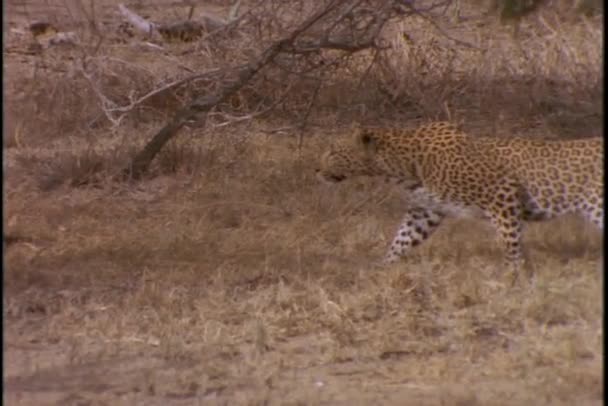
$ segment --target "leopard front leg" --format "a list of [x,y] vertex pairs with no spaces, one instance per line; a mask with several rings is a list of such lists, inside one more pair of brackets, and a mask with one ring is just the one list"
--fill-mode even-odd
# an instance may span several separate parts
[[382,262],[384,266],[395,262],[405,255],[414,247],[418,246],[424,241],[437,229],[444,217],[443,215],[432,210],[420,207],[414,207],[407,211],[389,248]]
[[524,252],[522,246],[522,232],[523,227],[522,210],[515,204],[509,207],[506,207],[489,215],[490,219],[497,231],[497,237],[504,247],[505,251],[505,256],[503,266],[513,277],[512,284],[515,284],[525,262]]

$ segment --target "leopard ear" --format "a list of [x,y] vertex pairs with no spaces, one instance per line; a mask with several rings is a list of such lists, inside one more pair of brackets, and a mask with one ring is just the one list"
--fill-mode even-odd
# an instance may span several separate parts
[[377,143],[374,132],[372,130],[360,128],[356,132],[355,137],[356,137],[355,141],[361,148],[367,152],[372,153],[376,151]]

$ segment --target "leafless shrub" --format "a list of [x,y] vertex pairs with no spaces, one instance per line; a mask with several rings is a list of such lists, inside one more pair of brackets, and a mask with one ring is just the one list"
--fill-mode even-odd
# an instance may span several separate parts
[[[137,127],[173,119],[180,110],[203,124],[218,127],[266,116],[289,121],[300,131],[332,114],[344,120],[396,121],[424,118],[464,118],[502,123],[521,116],[543,131],[568,136],[593,128],[600,118],[601,42],[597,21],[582,17],[574,21],[563,2],[556,1],[517,22],[517,31],[485,13],[487,9],[472,2],[456,1],[434,3],[346,0],[312,4],[301,0],[284,1],[244,2],[241,15],[222,27],[206,33],[196,42],[147,46],[144,40],[117,43],[96,23],[89,30],[88,41],[68,52],[72,61],[66,66],[64,59],[40,57],[39,68],[31,78],[13,84],[22,89],[8,105],[19,106],[19,112],[38,119],[25,122],[25,139],[39,133],[41,137],[85,134],[95,127],[113,131],[125,125]],[[196,98],[219,94],[272,44],[289,34],[300,21],[322,7],[334,7],[295,38],[255,74],[235,88],[232,94],[211,106],[212,117],[198,112]],[[82,12],[90,22],[97,15],[85,7]],[[493,33],[483,36],[478,27]]]

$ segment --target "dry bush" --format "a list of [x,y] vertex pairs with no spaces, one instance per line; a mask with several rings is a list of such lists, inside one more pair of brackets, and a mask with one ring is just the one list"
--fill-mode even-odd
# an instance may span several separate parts
[[[447,8],[431,22],[418,16],[397,16],[384,28],[380,42],[390,49],[367,49],[355,54],[323,49],[280,57],[225,103],[217,107],[216,123],[225,124],[241,116],[247,117],[272,108],[274,117],[298,122],[322,120],[323,116],[339,114],[348,122],[354,117],[374,121],[391,121],[424,118],[454,118],[488,122],[493,126],[520,121],[538,128],[538,132],[562,136],[581,135],[597,127],[601,113],[601,24],[597,18],[572,17],[558,2],[521,21],[515,36],[510,25],[504,25],[477,4],[460,1]],[[12,82],[16,98],[7,105],[13,116],[37,116],[42,120],[22,120],[25,133],[39,135],[83,134],[98,126],[108,129],[121,125],[134,126],[166,119],[195,96],[217,91],[230,68],[248,61],[289,30],[311,7],[307,2],[266,2],[248,9],[243,19],[223,32],[209,34],[196,43],[161,45],[172,51],[170,55],[135,42],[120,43],[110,34],[98,38],[89,33],[90,41],[76,50],[63,51],[63,57],[40,58],[39,65],[46,65],[46,70],[35,69],[29,78],[22,75]],[[133,105],[140,98],[179,80],[185,81]],[[320,24],[302,43],[323,33],[324,25]],[[517,124],[504,132],[522,131]],[[344,35],[338,28],[333,28],[332,35]],[[72,58],[72,63],[65,66],[65,56]],[[152,7],[152,17],[162,9]],[[113,33],[116,27],[104,27]]]

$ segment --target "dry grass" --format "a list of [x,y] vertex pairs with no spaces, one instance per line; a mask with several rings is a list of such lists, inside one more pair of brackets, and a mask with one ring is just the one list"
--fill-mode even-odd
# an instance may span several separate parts
[[[407,74],[393,66],[371,72],[364,87],[343,110],[332,110],[333,101],[351,99],[342,93],[349,83],[328,86],[311,118],[321,128],[298,149],[297,137],[272,130],[286,126],[284,116],[210,129],[187,129],[156,159],[149,178],[135,184],[111,182],[110,177],[186,95],[177,93],[167,106],[158,100],[114,127],[104,120],[93,123],[101,112],[87,80],[42,70],[34,77],[28,67],[44,62],[70,71],[66,52],[33,57],[7,53],[7,124],[5,130],[5,355],[4,398],[8,404],[38,405],[53,404],[279,404],[520,405],[524,404],[591,405],[602,403],[602,314],[601,235],[577,219],[567,218],[528,227],[525,240],[535,267],[535,277],[511,288],[507,277],[496,271],[502,255],[490,229],[474,221],[450,221],[405,262],[382,271],[372,267],[389,242],[401,212],[402,198],[391,187],[364,180],[330,188],[314,180],[315,159],[355,110],[365,120],[412,122],[447,115],[446,108],[473,133],[567,136],[599,133],[601,126],[601,28],[595,20],[553,23],[555,34],[537,33],[523,41],[525,52],[498,25],[478,28],[461,22],[470,36],[479,35],[492,50],[485,55],[462,51],[451,60],[454,69],[429,64],[413,57],[402,62]],[[104,89],[118,100],[124,87],[146,93],[170,64],[163,60],[136,61],[142,54],[131,50],[133,66],[117,83],[105,82]],[[375,89],[392,74],[401,79],[399,101],[379,103]],[[127,58],[129,49],[115,44],[103,48],[103,57]],[[432,43],[432,35],[421,26],[409,34],[422,43]],[[28,7],[28,17],[40,10],[65,10],[47,3]],[[24,22],[22,13],[9,14],[9,21]],[[539,50],[527,63],[518,56]],[[150,75],[135,72],[143,65]]]

